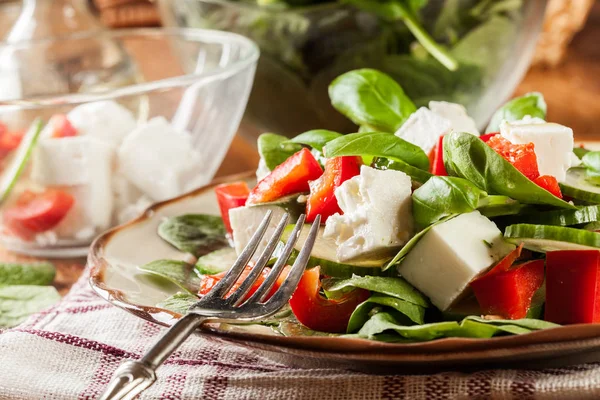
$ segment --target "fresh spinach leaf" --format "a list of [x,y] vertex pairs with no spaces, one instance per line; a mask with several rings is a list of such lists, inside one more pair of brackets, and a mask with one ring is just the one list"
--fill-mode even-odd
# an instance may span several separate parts
[[333,107],[356,124],[360,126],[365,125],[371,127],[371,130],[377,130],[394,133],[417,108],[406,95],[398,83],[387,75],[379,71],[371,69],[360,69],[345,73],[336,78],[329,86],[329,95]]
[[54,287],[50,286],[24,285],[13,285],[11,286],[0,287],[0,327],[10,328],[17,325],[24,321],[27,317],[48,307],[60,301],[60,295]]
[[343,135],[337,132],[321,129],[316,129],[318,130],[313,130],[302,133],[284,143],[290,143],[306,145],[320,152],[322,152],[324,146],[329,142],[343,136]]
[[189,308],[199,300],[198,296],[188,293],[178,292],[157,304],[157,307],[166,309],[183,315],[187,314]]
[[219,249],[198,258],[195,267],[196,271],[201,275],[214,275],[229,270],[237,259],[237,254],[234,248],[228,247],[227,248]]
[[475,210],[479,205],[481,199],[487,196],[486,192],[480,189],[467,180],[462,178],[445,176],[435,176],[430,179],[422,186],[414,191],[412,196],[413,216],[416,224],[421,229],[439,220],[444,217],[454,214],[468,213]]
[[54,279],[56,272],[54,265],[48,262],[40,262],[38,263],[0,263],[0,286],[17,285],[50,285]]
[[582,156],[581,159],[583,166],[597,173],[600,173],[600,151],[589,151]]
[[547,108],[543,95],[537,92],[532,92],[520,97],[513,99],[508,102],[495,112],[486,130],[487,133],[499,131],[501,122],[505,120],[509,122],[520,120],[527,116],[545,119]]
[[450,175],[457,176],[466,179],[489,194],[501,194],[526,204],[543,204],[562,208],[575,209],[575,206],[562,200],[538,186],[526,177],[512,165],[479,138],[467,133],[452,132],[444,137],[443,145],[444,149],[444,158],[446,169]]
[[428,299],[408,282],[402,278],[391,277],[363,276],[353,275],[351,278],[342,280],[331,279],[323,282],[323,286],[325,293],[328,298],[338,298],[344,295],[349,289],[358,288],[368,290],[374,292],[383,294],[424,307],[428,307],[429,303]]
[[386,295],[374,294],[364,302],[358,305],[350,317],[347,328],[347,333],[351,333],[358,332],[362,327],[370,318],[370,312],[377,307],[388,307],[407,317],[416,324],[424,324],[425,308],[407,301]]
[[289,142],[287,137],[272,133],[263,133],[258,137],[257,144],[259,155],[269,170],[272,170],[302,148],[299,144]]
[[552,328],[561,326],[559,324],[537,319],[533,319],[527,318],[514,320],[492,319],[485,319],[478,316],[470,316],[465,319],[488,324],[493,325],[512,325],[521,327],[526,329],[533,330],[539,330]]
[[573,150],[573,151],[578,158],[581,159],[582,159],[584,155],[590,152],[591,150],[581,147],[575,147]]
[[372,162],[371,167],[382,170],[388,170],[388,169],[400,171],[405,173],[410,176],[413,181],[423,184],[429,180],[433,175],[426,171],[419,168],[414,167],[408,164],[403,161],[397,160],[392,160],[382,157],[375,157]]
[[350,156],[371,156],[384,157],[398,161],[403,161],[415,167],[425,170],[429,170],[429,161],[428,157],[421,148],[410,143],[390,133],[382,132],[365,132],[345,135],[328,143],[324,148],[325,157]]
[[225,227],[221,218],[217,216],[200,214],[187,214],[168,218],[159,225],[158,230],[158,235],[167,242],[181,251],[190,253],[196,256],[199,256],[215,249],[228,246]]
[[455,214],[445,217],[423,229],[411,238],[397,254],[394,258],[387,263],[381,270],[385,271],[392,267],[400,264],[408,254],[426,233],[434,226],[441,223],[445,222],[458,215],[459,214]]
[[138,267],[141,271],[161,277],[169,281],[178,286],[182,289],[193,295],[200,289],[201,279],[195,272],[192,266],[186,262],[174,260],[165,260],[163,259],[150,262],[150,263]]

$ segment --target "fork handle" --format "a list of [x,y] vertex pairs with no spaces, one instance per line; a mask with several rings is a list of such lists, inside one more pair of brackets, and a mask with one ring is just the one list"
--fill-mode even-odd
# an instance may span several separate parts
[[139,361],[128,361],[122,364],[116,371],[107,389],[99,400],[127,400],[132,399],[144,390],[153,384],[156,379],[155,370],[208,318],[192,313],[191,313],[178,320]]

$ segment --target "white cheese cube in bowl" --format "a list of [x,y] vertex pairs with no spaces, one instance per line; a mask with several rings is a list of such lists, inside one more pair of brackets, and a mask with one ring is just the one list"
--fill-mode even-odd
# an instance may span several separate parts
[[178,132],[164,117],[156,117],[144,124],[139,126],[125,138],[118,152],[119,168],[128,180],[154,201],[162,201],[179,195],[200,185],[205,178],[202,172],[203,162],[199,152],[194,149],[191,135],[186,132]]
[[460,299],[471,281],[494,265],[516,247],[504,241],[501,232],[493,222],[481,215],[478,211],[469,213],[460,215],[447,221],[434,226],[421,238],[398,267],[398,272],[410,283],[430,298],[433,304],[442,311],[446,310],[453,304]]
[[451,121],[452,129],[457,132],[464,132],[479,136],[480,133],[474,120],[468,115],[465,107],[460,104],[441,101],[429,101],[429,109],[436,114]]
[[560,182],[564,181],[567,169],[571,167],[573,162],[572,157],[572,152],[574,145],[573,133],[572,129],[562,125],[554,123],[548,123],[538,118],[532,118],[528,117],[520,121],[509,122],[503,121],[500,126],[500,132],[503,137],[514,144],[522,144],[533,143],[538,165],[540,175],[549,175],[553,176]]
[[91,137],[116,147],[120,145],[123,140],[136,126],[136,121],[133,115],[128,109],[113,101],[99,101],[81,105],[74,108],[67,114],[67,118],[77,130],[79,135],[83,135]]
[[413,144],[422,148],[427,155],[436,145],[440,136],[447,134],[452,128],[452,122],[448,119],[433,112],[425,107],[421,107],[409,117],[406,121],[395,134],[397,136]]
[[337,261],[343,262],[364,258],[390,255],[409,240],[413,233],[413,225],[411,191],[411,178],[401,171],[387,170],[379,170],[366,166],[362,166],[360,174],[346,181],[335,190],[335,196],[344,215],[335,214],[327,219],[323,237],[335,240],[337,247]]

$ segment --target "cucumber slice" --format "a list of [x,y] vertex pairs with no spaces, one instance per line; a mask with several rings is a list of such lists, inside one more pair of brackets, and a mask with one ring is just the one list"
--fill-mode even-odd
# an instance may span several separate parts
[[580,229],[547,225],[521,224],[507,226],[504,236],[506,241],[517,245],[523,243],[525,248],[534,251],[544,253],[548,251],[565,250],[583,250],[596,249],[600,248],[600,233],[593,232]]
[[426,171],[412,166],[407,163],[399,161],[394,160],[390,160],[386,158],[381,157],[377,157],[373,159],[372,167],[381,170],[393,169],[391,170],[397,170],[405,173],[410,176],[412,180],[417,182],[423,185],[427,180],[433,176],[433,175]]
[[541,212],[532,212],[511,217],[506,218],[507,225],[522,223],[542,225],[549,225],[566,226],[584,224],[600,220],[600,206],[595,205],[591,206],[582,206],[575,210],[557,210]]
[[216,250],[198,258],[195,267],[198,273],[202,275],[214,275],[229,270],[236,260],[237,256],[235,249],[228,247]]
[[8,197],[15,185],[31,155],[32,151],[36,144],[42,130],[43,126],[42,120],[38,118],[33,122],[23,138],[15,153],[10,161],[10,163],[6,168],[0,179],[0,202],[4,202]]
[[[383,275],[382,267],[390,258],[357,261],[350,264],[342,263],[335,261],[337,245],[333,240],[323,238],[324,227],[321,227],[308,263],[308,267],[320,266],[322,274],[332,277],[345,278],[350,278],[353,274],[362,276],[369,275]],[[302,230],[294,247],[298,252],[303,245],[307,237],[310,230],[310,225],[305,225]],[[287,227],[282,236],[282,241],[287,241],[292,231],[294,226],[291,225]]]
[[585,168],[572,168],[567,171],[565,181],[559,184],[561,190],[564,195],[583,201],[594,203],[600,203],[600,185],[596,185],[588,181]]

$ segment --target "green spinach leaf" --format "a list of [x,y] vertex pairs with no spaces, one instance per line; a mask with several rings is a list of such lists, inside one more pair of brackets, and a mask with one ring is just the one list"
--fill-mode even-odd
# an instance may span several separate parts
[[10,286],[0,287],[0,327],[12,327],[17,325],[24,321],[27,317],[48,307],[60,301],[60,295],[54,287],[50,286],[24,285],[14,285]]
[[391,160],[384,157],[375,157],[371,165],[374,168],[382,170],[388,170],[388,169],[400,171],[405,173],[410,176],[413,181],[423,184],[429,180],[433,175],[425,170],[411,166],[403,161],[397,160]]
[[183,315],[187,314],[189,308],[199,300],[199,298],[193,294],[187,293],[178,292],[157,304],[157,307],[166,309]]
[[406,96],[398,83],[387,75],[379,71],[371,69],[360,69],[345,73],[333,80],[329,87],[329,95],[333,107],[356,124],[360,126],[367,125],[373,130],[377,130],[394,133],[416,109],[415,104]]
[[533,92],[511,100],[495,112],[486,130],[487,133],[494,132],[498,132],[500,128],[500,123],[504,120],[508,121],[508,122],[520,120],[527,116],[535,117],[545,119],[547,108],[543,95],[537,92]]
[[454,214],[468,213],[475,210],[479,205],[481,199],[487,196],[486,192],[480,189],[467,180],[462,178],[445,176],[435,176],[430,179],[422,186],[414,191],[412,196],[413,208],[413,216],[417,226],[421,229],[431,224],[436,222],[442,218]]
[[229,245],[226,236],[226,231],[222,219],[218,216],[199,214],[188,214],[180,216],[171,217],[162,222],[158,228],[158,235],[167,242],[181,251],[190,253],[196,256],[199,256],[215,249],[224,247]]
[[351,333],[358,332],[362,327],[370,318],[370,312],[377,307],[388,307],[393,309],[406,317],[416,324],[424,324],[425,308],[407,301],[386,295],[374,294],[364,302],[358,305],[350,317],[347,328],[347,333]]
[[193,295],[199,291],[201,282],[201,278],[196,274],[192,266],[186,262],[174,260],[166,260],[157,260],[138,267],[141,271],[155,275],[165,279],[178,286],[182,289]]
[[289,142],[287,137],[272,133],[263,133],[258,137],[257,144],[259,155],[264,160],[265,164],[269,170],[272,170],[286,160],[292,155],[302,149],[299,144]]
[[356,288],[364,289],[374,292],[383,294],[424,307],[428,307],[429,303],[428,299],[408,282],[402,278],[391,277],[363,276],[353,275],[351,278],[342,280],[332,279],[323,282],[323,288],[328,298],[338,298],[344,295],[349,290]]
[[581,159],[582,159],[584,155],[590,152],[591,150],[581,147],[575,147],[573,150],[573,151],[578,158]]
[[350,156],[371,156],[384,157],[398,161],[403,161],[415,167],[425,170],[429,170],[429,161],[428,157],[422,149],[390,133],[382,132],[365,132],[345,135],[328,143],[324,148],[325,157]]
[[318,130],[313,130],[302,133],[284,143],[289,143],[300,144],[309,146],[314,149],[322,152],[324,146],[329,142],[343,136],[343,135],[337,132],[321,129],[316,129]]
[[56,271],[54,265],[48,262],[40,262],[38,263],[0,263],[0,286],[17,285],[50,285],[54,279]]
[[600,173],[600,151],[592,151],[585,153],[581,158],[582,164],[589,170],[591,170],[597,173]]
[[562,208],[575,209],[575,206],[560,199],[538,186],[526,177],[512,165],[479,138],[467,133],[452,132],[444,137],[443,145],[445,166],[449,174],[466,179],[489,194],[501,194],[526,204],[543,204]]

